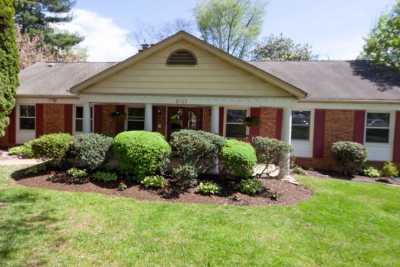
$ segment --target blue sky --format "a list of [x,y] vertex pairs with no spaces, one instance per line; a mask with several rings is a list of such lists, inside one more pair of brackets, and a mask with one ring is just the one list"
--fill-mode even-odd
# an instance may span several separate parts
[[[312,45],[314,51],[319,54],[321,59],[354,59],[362,49],[363,41],[382,13],[389,10],[396,0],[270,0],[266,10],[265,22],[263,28],[262,36],[282,33],[298,42],[307,42]],[[87,48],[90,61],[107,61],[120,60],[137,51],[133,43],[133,37],[132,33],[140,29],[143,24],[157,26],[167,23],[179,18],[191,19],[197,0],[153,0],[149,1],[109,0],[78,0],[74,10],[74,21],[60,28],[80,33],[87,38],[81,46]]]

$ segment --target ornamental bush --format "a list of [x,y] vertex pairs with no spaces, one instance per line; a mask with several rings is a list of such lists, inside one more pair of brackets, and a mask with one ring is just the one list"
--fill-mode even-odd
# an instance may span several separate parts
[[272,164],[276,165],[280,165],[282,158],[282,153],[287,153],[291,151],[291,146],[283,141],[271,138],[261,137],[256,137],[252,139],[252,144],[256,151],[257,158],[258,162],[268,165]]
[[177,161],[179,165],[183,165],[187,164],[193,166],[199,174],[203,174],[213,168],[223,145],[225,141],[223,137],[210,133],[202,131],[188,130],[182,130],[174,133],[171,136],[170,142],[172,149],[172,158]]
[[257,179],[245,179],[240,182],[240,192],[244,194],[251,195],[255,195],[258,193],[263,192],[261,191],[265,188],[264,187],[261,181]]
[[224,145],[222,149],[221,157],[222,163],[222,173],[229,177],[233,178],[237,178],[244,179],[251,177],[253,173],[253,168],[257,162],[256,153],[254,149],[250,144],[243,142],[235,140],[227,140]]
[[106,162],[113,140],[111,137],[104,136],[99,134],[92,133],[90,134],[84,134],[76,136],[73,143],[71,151],[71,155],[73,158],[74,165],[81,168],[85,168],[91,171],[95,170],[99,168]]
[[165,169],[171,152],[171,148],[160,133],[141,131],[131,131],[129,132],[124,132],[117,135],[114,139],[112,146],[113,151],[118,160],[119,167],[123,171],[133,175],[140,179],[144,178],[145,176],[154,175],[158,173],[162,173]]
[[355,174],[360,171],[367,158],[367,152],[366,148],[362,145],[358,143],[347,141],[341,141],[333,144],[331,150],[333,157],[337,163],[338,170],[345,176],[351,176]]
[[167,183],[164,177],[162,176],[146,176],[141,182],[145,188],[161,189],[165,187]]
[[382,172],[383,176],[388,177],[395,177],[399,176],[399,171],[396,165],[392,162],[385,162],[383,168],[382,167]]
[[189,164],[184,164],[186,165],[181,165],[173,169],[172,173],[172,177],[178,181],[178,183],[184,186],[189,186],[196,183],[196,179],[198,178],[198,174],[196,168],[193,166]]
[[368,177],[374,178],[382,176],[381,175],[381,174],[379,170],[371,166],[369,167],[368,167],[364,169],[363,170],[363,174]]
[[66,154],[70,149],[73,142],[73,138],[70,134],[62,133],[52,134],[44,135],[36,139],[31,142],[32,150],[35,157],[47,158],[55,160],[61,160],[65,158]]
[[22,145],[11,148],[10,148],[8,152],[10,156],[11,155],[16,156],[24,158],[33,158],[34,156],[32,149],[31,142],[28,142]]

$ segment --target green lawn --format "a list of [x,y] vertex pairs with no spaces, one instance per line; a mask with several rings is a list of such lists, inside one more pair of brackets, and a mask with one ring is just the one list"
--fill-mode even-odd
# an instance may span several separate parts
[[302,177],[301,181],[313,189],[316,193],[308,202],[288,207],[247,207],[181,204],[145,203],[130,199],[83,193],[67,193],[27,188],[17,185],[8,178],[13,168],[4,167],[0,169],[0,266],[191,266],[400,266],[400,189],[383,185],[363,184],[341,181]]

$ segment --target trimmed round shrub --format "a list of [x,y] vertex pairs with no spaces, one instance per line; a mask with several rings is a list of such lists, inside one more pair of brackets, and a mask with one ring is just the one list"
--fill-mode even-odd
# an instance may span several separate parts
[[255,149],[249,144],[241,141],[233,140],[227,140],[224,145],[222,150],[221,157],[223,167],[222,168],[222,172],[226,175],[232,178],[236,178],[245,179],[251,177],[253,173],[253,168],[257,162],[257,159]]
[[91,171],[95,170],[99,168],[106,162],[113,140],[113,138],[98,134],[92,133],[88,134],[84,134],[76,136],[72,145],[71,154],[73,158],[74,165],[81,168],[85,168]]
[[106,182],[110,182],[117,181],[118,177],[119,176],[115,173],[111,172],[107,172],[97,171],[93,176],[94,179],[98,181]]
[[147,176],[141,181],[142,185],[146,188],[161,189],[165,187],[167,183],[164,177],[160,176]]
[[210,133],[202,131],[190,130],[182,130],[174,133],[171,136],[170,142],[172,149],[172,157],[181,165],[188,164],[194,167],[199,174],[203,174],[213,168],[223,145],[225,141],[223,137]]
[[118,160],[118,163],[122,171],[130,173],[140,180],[146,176],[154,175],[158,173],[162,173],[164,170],[171,152],[171,148],[160,133],[141,131],[132,131],[128,132],[124,132],[117,135],[114,139],[112,149]]
[[73,142],[73,138],[70,134],[62,133],[52,134],[44,135],[36,139],[31,142],[32,150],[35,157],[47,158],[55,160],[62,160],[70,149]]
[[396,165],[392,162],[385,162],[383,168],[382,167],[382,172],[383,176],[388,177],[395,177],[399,176],[399,171]]
[[201,182],[198,187],[197,186],[196,192],[203,195],[214,195],[220,193],[221,189],[216,183],[212,182]]
[[276,139],[263,137],[256,137],[252,139],[252,144],[256,151],[258,162],[263,163],[267,165],[271,164],[280,165],[283,153],[287,153],[291,151],[291,146],[285,142]]
[[240,182],[240,192],[244,194],[251,195],[255,195],[258,193],[263,192],[261,191],[265,188],[264,187],[261,181],[257,179],[245,179]]
[[339,172],[346,176],[351,176],[355,174],[360,171],[367,158],[367,151],[365,147],[361,144],[353,142],[347,141],[342,141],[332,144],[331,150],[333,157],[337,163],[337,167]]

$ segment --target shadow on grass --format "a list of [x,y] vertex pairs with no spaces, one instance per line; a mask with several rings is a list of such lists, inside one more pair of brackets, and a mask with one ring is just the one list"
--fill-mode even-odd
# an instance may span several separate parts
[[11,176],[14,180],[20,180],[33,177],[47,174],[50,167],[51,167],[50,162],[45,162],[36,165],[21,169],[18,170],[12,173]]
[[[39,255],[35,258],[34,251],[43,246],[47,236],[57,236],[56,232],[57,230],[54,225],[58,220],[52,215],[55,211],[47,205],[49,198],[36,193],[11,189],[7,191],[0,191],[0,212],[1,216],[0,221],[0,266],[8,266],[15,261],[21,261],[25,264],[38,266],[46,263],[45,259]],[[55,244],[60,244],[66,241],[59,237]]]

